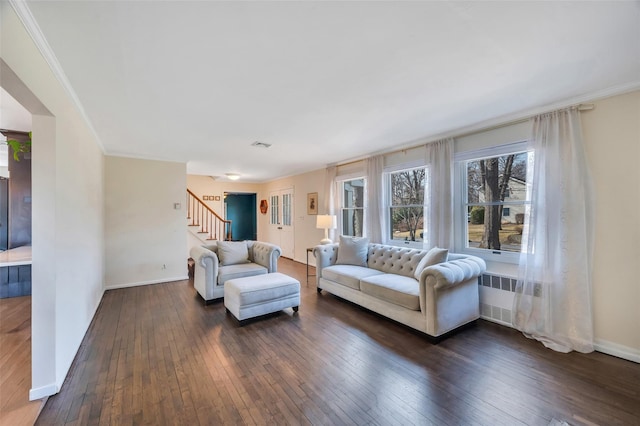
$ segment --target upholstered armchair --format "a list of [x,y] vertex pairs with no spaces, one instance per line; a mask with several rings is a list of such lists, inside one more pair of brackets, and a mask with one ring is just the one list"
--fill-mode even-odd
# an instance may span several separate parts
[[243,241],[237,242],[219,241],[213,244],[193,247],[190,251],[190,255],[194,262],[194,286],[206,304],[214,300],[224,298],[224,283],[231,279],[277,272],[277,263],[282,251],[278,246],[268,243],[256,241]]

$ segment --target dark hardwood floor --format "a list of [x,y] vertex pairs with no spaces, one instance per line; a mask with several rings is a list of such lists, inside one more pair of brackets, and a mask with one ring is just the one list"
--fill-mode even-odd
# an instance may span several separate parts
[[188,281],[107,291],[60,393],[49,398],[36,423],[41,425],[86,424],[216,425],[227,424],[325,424],[548,425],[553,418],[574,425],[640,425],[640,365],[598,353],[586,354],[558,354],[522,336],[518,331],[483,321],[435,345],[419,334],[326,293],[317,294],[313,282],[306,286],[305,265],[281,258],[278,271],[297,277],[302,282],[302,302],[297,315],[289,309],[241,327],[219,302],[205,307]]

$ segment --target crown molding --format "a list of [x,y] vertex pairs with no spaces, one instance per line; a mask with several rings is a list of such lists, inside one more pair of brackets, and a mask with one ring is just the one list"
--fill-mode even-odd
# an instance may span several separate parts
[[92,134],[103,153],[106,152],[103,144],[81,102],[66,75],[63,69],[41,30],[31,11],[27,5],[25,0],[9,0],[10,4],[39,51],[47,63],[52,72],[67,94]]
[[640,80],[619,85],[582,95],[573,97],[554,103],[536,107],[493,118],[459,128],[437,134],[398,144],[392,148],[380,150],[356,157],[350,158],[333,165],[342,166],[369,158],[378,155],[386,155],[420,147],[426,144],[442,139],[451,138],[456,139],[467,136],[482,133],[491,130],[524,122],[537,115],[582,104],[586,104],[607,98],[640,90]]

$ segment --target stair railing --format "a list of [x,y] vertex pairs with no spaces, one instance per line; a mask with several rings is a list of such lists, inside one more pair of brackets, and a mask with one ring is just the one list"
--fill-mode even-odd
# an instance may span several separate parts
[[207,240],[232,240],[232,220],[226,220],[221,217],[187,188],[187,217],[191,226],[200,226],[200,233],[207,234]]

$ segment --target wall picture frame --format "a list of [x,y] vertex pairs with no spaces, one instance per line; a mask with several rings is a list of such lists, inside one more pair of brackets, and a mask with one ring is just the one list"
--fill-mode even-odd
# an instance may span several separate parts
[[318,194],[319,193],[316,192],[312,193],[308,193],[307,196],[307,214],[310,215],[317,215],[318,213]]

